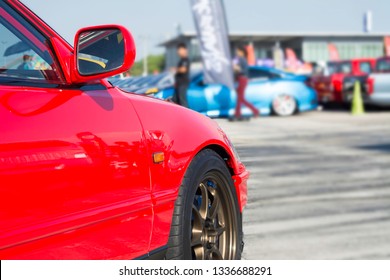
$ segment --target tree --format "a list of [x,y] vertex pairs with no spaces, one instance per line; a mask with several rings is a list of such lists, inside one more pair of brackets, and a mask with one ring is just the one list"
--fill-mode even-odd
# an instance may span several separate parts
[[[148,74],[152,74],[156,72],[160,72],[164,71],[165,67],[165,57],[162,53],[161,55],[149,55],[147,60],[148,62]],[[143,74],[143,59],[141,59],[134,63],[133,67],[129,70],[132,76],[139,76]]]

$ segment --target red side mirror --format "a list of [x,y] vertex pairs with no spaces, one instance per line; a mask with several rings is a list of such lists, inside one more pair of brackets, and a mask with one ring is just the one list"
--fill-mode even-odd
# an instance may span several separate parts
[[83,28],[76,33],[74,47],[74,54],[71,77],[73,83],[83,83],[88,81],[101,79],[116,75],[125,72],[133,65],[136,54],[136,50],[134,40],[132,36],[128,30],[122,26],[118,25],[105,25],[99,26]]

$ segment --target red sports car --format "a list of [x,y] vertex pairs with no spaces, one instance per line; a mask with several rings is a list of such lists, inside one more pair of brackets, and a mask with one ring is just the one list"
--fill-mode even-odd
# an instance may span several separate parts
[[2,0],[0,4],[0,131],[0,259],[124,259],[147,258],[186,259],[239,259],[242,251],[242,212],[247,200],[247,172],[226,135],[215,122],[190,110],[157,99],[124,93],[103,79],[118,74],[130,68],[135,58],[135,46],[131,34],[122,26],[112,25],[84,28],[77,32],[73,48],[44,22],[17,0]]

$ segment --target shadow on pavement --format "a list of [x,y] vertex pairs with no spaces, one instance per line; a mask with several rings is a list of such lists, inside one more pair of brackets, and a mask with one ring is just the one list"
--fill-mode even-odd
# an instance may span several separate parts
[[371,150],[380,151],[390,153],[390,144],[380,144],[378,145],[374,145],[362,146],[356,147],[360,149]]

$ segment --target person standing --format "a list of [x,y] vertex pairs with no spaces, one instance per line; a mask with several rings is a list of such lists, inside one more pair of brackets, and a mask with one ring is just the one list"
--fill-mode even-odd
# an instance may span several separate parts
[[234,117],[230,118],[229,120],[233,121],[237,120],[241,121],[243,118],[241,112],[242,103],[253,112],[253,116],[257,118],[260,114],[260,111],[252,104],[245,99],[245,91],[248,83],[249,69],[247,59],[247,49],[243,46],[241,46],[236,49],[237,61],[234,65],[234,69],[235,77],[237,84],[237,90],[236,88],[237,96],[237,102]]
[[187,91],[189,86],[189,82],[190,62],[188,56],[188,51],[187,46],[183,43],[179,43],[177,46],[177,53],[180,59],[177,66],[175,76],[175,89],[173,99],[174,102],[184,107],[188,108]]
[[23,62],[16,68],[19,70],[31,70],[33,69],[32,62],[32,56],[28,55],[23,55]]

